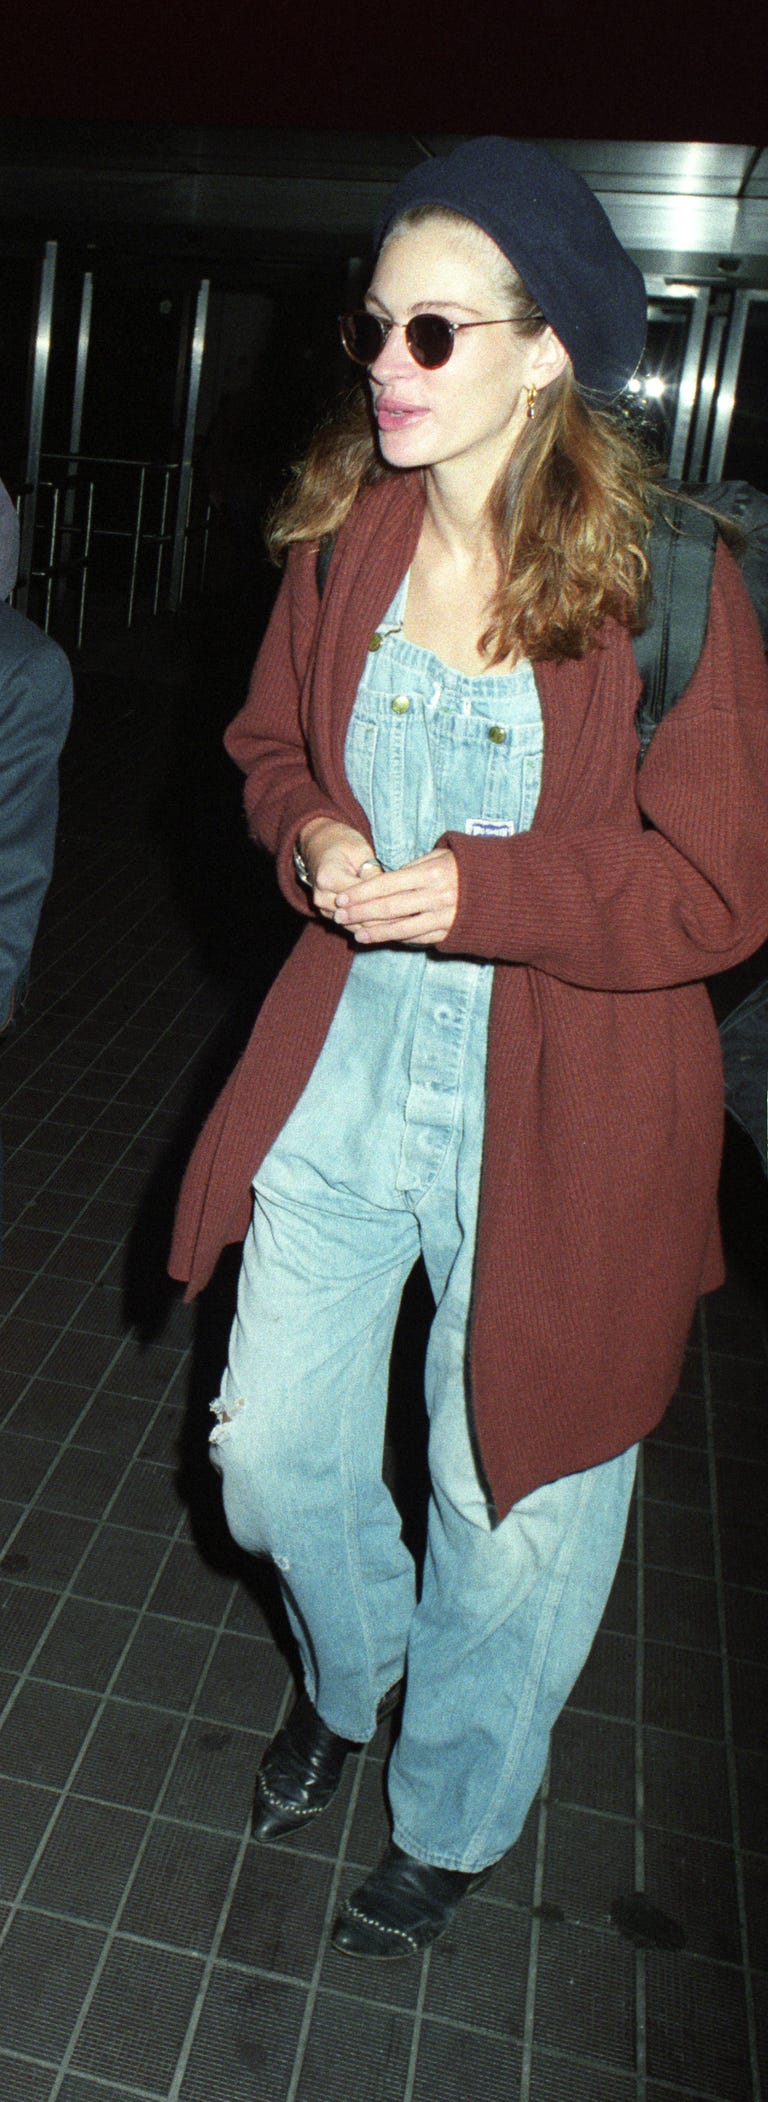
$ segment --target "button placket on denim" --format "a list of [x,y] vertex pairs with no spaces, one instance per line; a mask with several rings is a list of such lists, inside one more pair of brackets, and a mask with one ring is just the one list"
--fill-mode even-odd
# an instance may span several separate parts
[[433,1184],[442,1169],[454,1135],[463,1098],[482,1094],[492,970],[455,959],[447,987],[446,975],[438,959],[424,957],[419,996],[413,1020],[409,1084],[396,1186],[415,1200]]
[[[488,823],[520,830],[533,816],[540,777],[541,717],[532,671],[524,664],[513,674],[465,675],[402,636],[408,578],[404,578],[377,632],[377,648],[367,655],[347,739],[347,768],[352,789],[366,810],[379,856],[386,867],[399,866],[428,852],[445,830]],[[381,1164],[381,1179],[415,1201],[433,1185],[460,1127],[468,1141],[468,1156],[481,1159],[487,1032],[493,965],[395,949],[358,952],[344,999],[354,1004],[356,983],[376,977],[381,1019],[377,1048],[365,1047],[377,1062],[381,1099],[391,1105],[396,1093],[392,1045],[400,1044],[399,1073],[405,1049],[408,1080],[399,1120],[386,1117],[391,1136],[399,1129],[398,1159]]]
[[[532,668],[523,663],[511,674],[465,675],[439,661],[433,653],[409,642],[400,632],[406,598],[405,579],[380,627],[380,648],[367,657],[348,737],[347,763],[352,785],[367,810],[384,865],[400,864],[428,851],[444,829],[465,829],[469,822],[509,825],[509,831],[527,829],[533,817],[539,786],[542,744],[541,716]],[[366,765],[360,766],[361,744],[366,752]]]

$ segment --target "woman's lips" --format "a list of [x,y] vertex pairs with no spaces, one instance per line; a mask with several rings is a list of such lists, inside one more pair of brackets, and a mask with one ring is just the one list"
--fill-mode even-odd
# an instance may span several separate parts
[[429,413],[428,409],[421,407],[411,407],[381,398],[375,404],[375,415],[380,431],[392,431],[403,429],[424,419]]

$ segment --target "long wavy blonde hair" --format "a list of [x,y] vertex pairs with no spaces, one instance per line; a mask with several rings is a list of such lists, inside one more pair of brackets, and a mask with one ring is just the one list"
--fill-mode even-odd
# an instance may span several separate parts
[[[488,608],[488,622],[479,644],[491,665],[522,653],[530,658],[561,660],[585,655],[609,615],[636,633],[643,627],[650,588],[648,551],[654,467],[640,440],[622,415],[592,406],[576,385],[570,365],[540,393],[535,416],[526,426],[489,496],[488,518],[498,562],[499,583]],[[362,488],[397,473],[379,455],[366,391],[358,385],[345,399],[339,412],[321,426],[267,522],[267,549],[278,562],[295,542],[318,542],[339,530]],[[511,266],[497,249],[497,287],[521,336],[536,336],[546,325],[544,316]],[[407,227],[437,219],[453,231],[479,233],[472,223],[447,208],[421,205],[402,215],[387,233],[387,241]]]

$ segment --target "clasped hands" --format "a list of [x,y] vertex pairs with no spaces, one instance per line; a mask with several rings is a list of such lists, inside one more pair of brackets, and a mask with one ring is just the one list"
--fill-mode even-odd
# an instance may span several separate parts
[[318,818],[309,822],[301,832],[301,852],[312,882],[313,903],[320,914],[346,930],[360,946],[393,943],[419,947],[434,946],[445,939],[453,923],[458,905],[458,867],[451,849],[437,848],[394,871],[383,872],[368,843],[355,829],[330,819]]

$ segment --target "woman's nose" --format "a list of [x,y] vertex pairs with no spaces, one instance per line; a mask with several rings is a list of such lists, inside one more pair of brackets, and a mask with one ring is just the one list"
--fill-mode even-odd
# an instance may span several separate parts
[[371,377],[380,382],[390,379],[399,372],[412,375],[415,363],[406,340],[405,325],[393,323],[382,349],[373,365],[369,368]]

